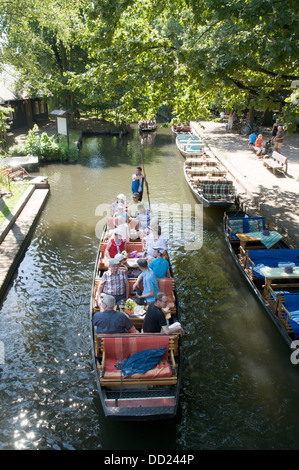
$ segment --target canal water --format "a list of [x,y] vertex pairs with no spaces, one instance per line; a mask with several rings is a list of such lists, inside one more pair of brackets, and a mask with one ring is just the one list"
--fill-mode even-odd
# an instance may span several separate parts
[[[183,158],[176,150],[174,137],[169,129],[159,128],[156,134],[141,141],[137,130],[122,139],[110,136],[84,139],[79,162],[73,165],[55,164],[40,168],[40,174],[48,175],[51,188],[51,195],[38,223],[31,242],[1,305],[0,316],[0,342],[4,345],[5,359],[0,366],[0,395],[1,399],[0,422],[0,449],[153,450],[248,449],[299,449],[299,366],[292,365],[289,351],[271,321],[249,291],[234,265],[224,241],[222,229],[222,210],[204,209],[201,227],[194,199],[183,177]],[[191,212],[184,212],[179,227],[168,232],[172,266],[177,284],[182,321],[185,331],[183,339],[183,371],[179,413],[172,421],[145,423],[131,423],[105,422],[97,393],[91,358],[89,307],[93,269],[103,221],[103,205],[111,202],[120,191],[130,198],[131,176],[143,155],[149,186],[149,199],[152,206],[163,204],[173,205],[175,214],[172,219],[177,221],[180,207],[191,208]],[[191,249],[185,249],[191,235],[197,243]]]

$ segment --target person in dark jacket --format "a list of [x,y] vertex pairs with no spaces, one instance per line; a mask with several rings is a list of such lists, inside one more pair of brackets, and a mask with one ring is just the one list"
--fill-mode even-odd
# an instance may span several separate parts
[[167,322],[164,311],[161,309],[167,310],[168,302],[168,298],[166,294],[162,292],[156,293],[155,301],[150,303],[143,323],[143,333],[158,333],[162,332],[166,334],[170,334],[180,332],[184,335],[184,330],[180,325],[175,328],[170,328],[167,324]]
[[96,328],[96,333],[110,334],[123,333],[140,333],[136,329],[131,320],[123,313],[119,311],[115,311],[114,309],[116,302],[114,297],[110,295],[106,294],[103,298],[102,303],[104,310],[93,315],[93,324]]

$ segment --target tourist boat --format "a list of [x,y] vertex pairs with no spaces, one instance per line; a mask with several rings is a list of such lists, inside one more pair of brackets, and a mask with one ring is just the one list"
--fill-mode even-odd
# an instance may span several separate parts
[[139,131],[146,132],[148,132],[155,131],[157,128],[156,120],[154,119],[145,119],[147,120],[142,120],[138,122],[138,127]]
[[204,145],[201,140],[196,134],[192,133],[184,133],[180,134],[176,134],[176,145],[179,151],[185,158],[190,157],[198,156],[203,154],[204,152]]
[[[143,421],[148,420],[172,418],[176,415],[179,401],[181,374],[180,334],[167,335],[162,333],[149,334],[145,333],[135,334],[97,334],[93,326],[92,317],[99,309],[95,298],[101,276],[108,265],[108,260],[103,257],[107,243],[107,229],[105,227],[99,246],[95,265],[91,297],[90,314],[93,362],[98,391],[104,413],[108,419]],[[116,366],[137,352],[151,349],[155,350],[165,348],[165,353],[159,364],[144,374],[136,374],[127,377]],[[179,320],[179,308],[175,286],[174,278],[157,279],[160,291],[166,293],[170,301],[169,327]],[[142,252],[141,240],[132,240],[126,244],[126,251],[128,255],[127,264],[129,270],[136,268],[136,255]],[[137,329],[141,331],[145,312],[144,307],[137,307],[130,317]],[[129,278],[130,288],[130,294],[136,278]]]
[[292,341],[299,338],[299,250],[290,248],[279,232],[269,230],[264,217],[253,217],[241,210],[226,211],[223,220],[223,227],[226,243],[235,263],[258,300],[274,323],[288,345],[292,348]]
[[216,158],[209,154],[205,154],[201,156],[187,158],[184,162],[184,175],[189,187],[196,199],[206,207],[216,206],[228,208],[230,206],[235,202],[235,189],[232,181],[227,178],[227,171]]
[[192,131],[192,130],[191,126],[186,124],[187,123],[183,123],[181,124],[174,124],[171,129],[176,134],[182,134],[191,133]]

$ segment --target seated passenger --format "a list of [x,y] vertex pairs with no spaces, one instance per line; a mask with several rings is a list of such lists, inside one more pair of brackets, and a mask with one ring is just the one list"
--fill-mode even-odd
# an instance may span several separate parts
[[154,254],[154,258],[151,262],[150,261],[149,268],[153,270],[154,273],[156,278],[161,278],[170,277],[170,267],[169,262],[165,259],[163,257],[164,249],[159,247],[154,247],[153,250]]
[[153,246],[163,249],[163,252],[167,250],[167,244],[165,240],[161,235],[161,227],[159,226],[154,226],[150,234],[148,235],[142,240],[143,248],[148,258],[154,258],[154,251]]
[[137,304],[142,305],[146,302],[151,302],[155,299],[155,295],[159,292],[159,289],[157,281],[152,269],[149,269],[148,264],[146,259],[137,259],[137,263],[141,271],[141,272],[133,286],[133,290],[137,290],[142,279],[143,283],[143,291],[141,295],[137,294],[134,299]]
[[114,258],[109,260],[109,269],[103,273],[102,277],[101,277],[96,298],[99,306],[99,301],[102,293],[107,294],[114,297],[118,306],[122,300],[126,300],[129,296],[129,284],[126,271],[119,269],[119,261]]
[[138,223],[140,234],[141,237],[145,235],[146,235],[149,230],[151,218],[151,212],[148,210],[146,210],[144,205],[142,204],[138,204],[138,210],[136,215],[136,219]]
[[117,212],[117,208],[119,204],[124,204],[122,205],[126,206],[126,199],[124,194],[119,194],[116,199],[116,200],[111,206],[111,216],[115,216],[113,215]]
[[115,305],[115,297],[106,294],[103,298],[102,303],[104,310],[100,312],[95,313],[93,317],[93,325],[96,326],[96,333],[110,334],[125,333],[139,333],[134,326],[131,320],[123,313],[114,309]]
[[114,258],[117,253],[120,253],[125,250],[126,244],[126,240],[122,238],[122,232],[117,227],[114,231],[114,232],[108,241],[104,256],[104,257],[109,258]]
[[139,193],[134,193],[132,196],[132,201],[128,206],[128,213],[129,219],[136,218],[138,210],[139,198]]
[[114,225],[117,226],[117,224],[116,222],[119,218],[120,216],[122,219],[122,223],[127,223],[128,221],[128,215],[126,211],[126,208],[124,204],[118,204],[117,209],[113,217],[114,217]]
[[125,223],[123,218],[121,217],[123,216],[119,216],[115,217],[115,222],[114,220],[115,225],[120,233],[121,233],[121,238],[124,240],[126,240],[127,244],[130,240],[130,232],[128,223]]
[[155,297],[155,301],[150,303],[147,310],[143,324],[142,328],[144,333],[160,333],[161,331],[166,334],[170,334],[180,332],[184,335],[184,330],[180,325],[175,328],[169,328],[165,315],[167,312],[168,298],[166,294],[162,292],[158,292]]

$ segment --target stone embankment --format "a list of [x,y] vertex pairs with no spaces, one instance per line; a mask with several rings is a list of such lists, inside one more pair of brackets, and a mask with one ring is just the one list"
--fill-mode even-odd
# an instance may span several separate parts
[[50,190],[47,177],[38,177],[31,180],[28,188],[10,215],[0,228],[0,300],[3,297],[16,268],[19,263],[26,248],[31,238],[34,229],[50,192]]

